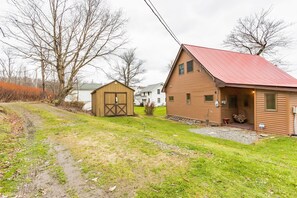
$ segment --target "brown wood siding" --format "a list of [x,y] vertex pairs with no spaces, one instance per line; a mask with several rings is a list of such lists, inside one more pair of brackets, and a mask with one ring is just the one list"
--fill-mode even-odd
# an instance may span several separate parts
[[[256,119],[254,128],[259,132],[262,132],[274,134],[289,134],[289,124],[288,115],[292,112],[288,112],[289,97],[287,92],[277,92],[265,90],[256,90],[256,94],[255,92],[256,98],[255,100],[256,104],[255,113]],[[277,110],[275,111],[267,111],[265,108],[265,93],[275,93],[276,95]],[[265,124],[265,129],[263,130],[262,131],[259,127],[260,122],[261,123]]]
[[[172,115],[205,121],[208,118],[210,122],[221,124],[221,117],[220,108],[215,108],[215,100],[219,100],[219,90],[216,86],[212,78],[201,66],[198,62],[194,61],[193,71],[188,73],[187,70],[187,61],[193,60],[185,51],[182,51],[176,63],[176,67],[173,71],[170,79],[165,90],[167,99],[167,115]],[[213,95],[213,102],[204,102],[204,95]],[[184,65],[184,74],[179,76],[179,65],[183,63]],[[187,104],[186,97],[187,92],[191,94],[191,99],[190,104]],[[174,101],[169,101],[169,96],[174,96]]]
[[[248,123],[254,124],[254,96],[253,89],[233,88],[221,88],[221,100],[224,100],[228,103],[222,105],[221,110],[222,108],[222,118],[230,118],[232,123],[232,115],[234,114],[238,114],[240,113],[245,115],[247,119]],[[228,102],[229,104],[229,96],[233,95],[231,96],[237,96],[237,108],[230,108]],[[245,105],[245,96],[247,100],[247,106],[245,106]]]
[[294,115],[292,111],[293,106],[297,106],[297,93],[289,93],[290,103],[289,101],[288,110],[289,114],[288,112],[289,117],[288,115],[289,123],[289,133],[292,134],[294,133]]
[[[95,109],[95,115],[98,116],[104,116],[104,93],[108,92],[123,93],[127,93],[127,100],[126,99],[126,98],[123,100],[127,101],[127,110],[127,115],[134,115],[134,91],[126,87],[119,83],[115,82],[114,82],[97,90],[95,94],[96,96],[94,101],[92,101],[92,105],[94,105]],[[125,96],[120,95],[119,96],[119,100],[120,100]]]

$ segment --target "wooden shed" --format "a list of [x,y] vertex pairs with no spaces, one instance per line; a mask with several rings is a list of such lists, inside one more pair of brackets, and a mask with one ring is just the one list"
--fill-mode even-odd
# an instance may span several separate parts
[[115,80],[110,83],[107,84],[102,86],[95,90],[91,93],[92,97],[92,112],[97,116],[129,116],[134,114],[134,90]]

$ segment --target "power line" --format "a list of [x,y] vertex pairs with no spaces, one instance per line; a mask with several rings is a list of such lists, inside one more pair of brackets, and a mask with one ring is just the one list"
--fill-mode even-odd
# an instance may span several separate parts
[[148,5],[151,10],[162,24],[168,32],[176,42],[180,45],[181,45],[180,41],[179,40],[170,28],[166,22],[158,11],[150,0],[148,0],[148,3],[147,0],[144,0],[147,5]]
[[180,45],[181,45],[181,42],[179,40],[170,28],[166,22],[160,14],[153,4],[150,0],[146,1],[148,0],[144,0],[147,5],[158,19],[160,21],[167,31],[176,42]]

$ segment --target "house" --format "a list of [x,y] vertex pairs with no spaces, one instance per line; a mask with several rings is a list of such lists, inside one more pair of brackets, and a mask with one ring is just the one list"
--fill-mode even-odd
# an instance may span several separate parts
[[141,91],[144,87],[140,86],[135,86],[137,87],[131,87],[135,90],[134,95],[134,105],[138,105],[137,106],[141,105],[142,102]]
[[162,92],[162,90],[164,83],[159,83],[155,84],[149,85],[145,87],[140,91],[141,101],[144,104],[152,102],[156,105],[154,106],[165,106],[166,104],[166,97],[164,92]]
[[167,96],[167,115],[209,122],[220,125],[224,123],[233,122],[232,119],[233,114],[243,114],[247,119],[247,123],[251,125],[256,132],[262,132],[278,134],[292,134],[297,132],[294,129],[294,120],[293,107],[297,106],[297,80],[263,58],[259,56],[202,47],[190,45],[182,45],[177,55],[163,88]]
[[102,86],[102,84],[94,83],[84,83],[80,84],[76,85],[78,86],[74,86],[74,88],[71,93],[67,96],[65,100],[68,101],[78,101],[86,103],[90,103],[91,101],[91,92],[95,89],[96,89],[101,86]]
[[115,80],[94,90],[91,94],[92,94],[92,113],[97,116],[121,116],[134,115],[134,90]]

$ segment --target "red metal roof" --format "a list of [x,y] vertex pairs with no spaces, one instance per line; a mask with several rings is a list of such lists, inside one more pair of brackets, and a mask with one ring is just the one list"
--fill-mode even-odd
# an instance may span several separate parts
[[240,53],[236,52],[229,51],[196,46],[190,45],[183,45],[184,49],[188,50],[205,68],[212,75],[216,78],[228,84],[254,85],[263,86],[290,87],[297,87],[297,79],[291,76],[260,56]]

